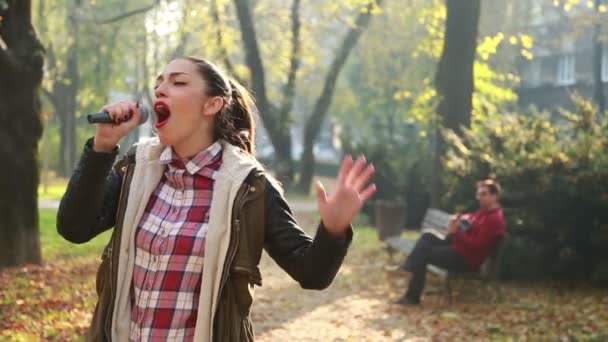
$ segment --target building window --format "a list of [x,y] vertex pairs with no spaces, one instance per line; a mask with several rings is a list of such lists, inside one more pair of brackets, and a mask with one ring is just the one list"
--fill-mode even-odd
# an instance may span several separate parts
[[603,50],[602,59],[602,81],[604,82],[608,82],[608,48],[606,48]]
[[558,64],[557,81],[558,85],[571,85],[576,82],[575,75],[575,57],[572,55],[564,55],[559,58]]

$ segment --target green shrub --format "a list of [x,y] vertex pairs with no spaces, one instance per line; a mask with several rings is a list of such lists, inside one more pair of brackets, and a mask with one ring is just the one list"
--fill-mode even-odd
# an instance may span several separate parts
[[[579,272],[588,278],[606,257],[608,246],[608,232],[604,225],[608,224],[608,119],[597,116],[594,106],[580,99],[576,99],[577,109],[575,113],[562,113],[558,118],[551,118],[547,113],[533,113],[529,115],[506,114],[492,120],[478,123],[461,138],[449,131],[445,135],[448,146],[445,159],[447,191],[443,200],[448,209],[456,212],[475,208],[474,185],[477,180],[485,178],[497,178],[503,186],[504,192],[502,201],[511,235],[517,238],[507,254],[505,263],[514,266],[505,268],[511,276],[538,272],[542,275],[572,276]],[[529,271],[517,270],[516,267],[528,267]]]

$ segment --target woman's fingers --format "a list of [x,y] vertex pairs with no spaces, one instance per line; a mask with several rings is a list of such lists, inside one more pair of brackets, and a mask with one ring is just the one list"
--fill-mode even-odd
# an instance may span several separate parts
[[343,160],[342,164],[339,171],[338,176],[337,182],[338,186],[344,184],[348,175],[349,172],[353,165],[353,160],[351,156],[347,155]]
[[344,183],[348,186],[353,184],[355,180],[361,172],[361,171],[366,164],[366,160],[364,156],[359,157],[354,163],[352,167],[349,171],[347,177]]
[[365,202],[370,199],[372,195],[376,192],[377,189],[375,184],[371,184],[360,193],[360,197],[362,202]]
[[120,116],[118,119],[118,123],[120,124],[129,121],[133,116],[133,114],[136,109],[135,104],[126,102],[122,102],[120,108]]
[[[114,122],[115,125],[117,125],[130,120],[134,115],[135,113],[139,114],[139,111],[137,107],[136,103],[128,102],[121,102],[113,104],[102,107],[102,111],[108,113]],[[136,119],[140,118],[138,115]]]
[[354,181],[354,185],[355,189],[357,192],[361,192],[363,189],[369,182],[375,171],[373,164],[369,163],[365,169],[358,175],[357,175]]

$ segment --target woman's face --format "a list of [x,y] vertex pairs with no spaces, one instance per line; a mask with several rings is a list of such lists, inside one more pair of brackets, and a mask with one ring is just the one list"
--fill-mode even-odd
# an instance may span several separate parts
[[193,62],[183,59],[178,59],[169,63],[157,78],[155,87],[154,111],[156,115],[156,126],[160,140],[163,144],[173,146],[179,153],[179,146],[197,145],[205,137],[210,140],[209,135],[212,131],[213,117],[208,108],[210,99],[206,94],[206,84]]

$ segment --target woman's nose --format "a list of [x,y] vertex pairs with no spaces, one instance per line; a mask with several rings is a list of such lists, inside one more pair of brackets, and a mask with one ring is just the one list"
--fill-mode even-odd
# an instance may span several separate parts
[[165,86],[165,82],[163,82],[157,86],[154,92],[155,97],[159,98],[160,97],[165,97],[166,95]]

